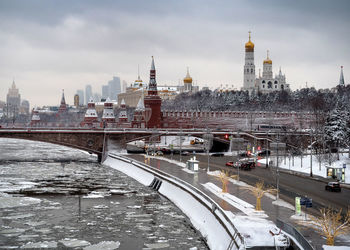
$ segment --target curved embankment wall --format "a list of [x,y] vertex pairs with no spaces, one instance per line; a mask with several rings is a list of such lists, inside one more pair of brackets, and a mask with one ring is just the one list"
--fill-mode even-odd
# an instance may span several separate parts
[[178,207],[190,218],[191,222],[196,229],[200,231],[207,241],[208,246],[212,249],[245,249],[244,240],[222,209],[209,197],[196,188],[181,180],[157,169],[129,158],[111,153],[109,153],[107,159],[102,163],[124,173],[133,178],[142,184],[153,188],[173,202]]

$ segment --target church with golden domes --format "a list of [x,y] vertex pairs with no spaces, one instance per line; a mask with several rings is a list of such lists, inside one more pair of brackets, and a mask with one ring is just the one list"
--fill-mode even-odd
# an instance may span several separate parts
[[267,58],[263,62],[263,69],[262,76],[259,69],[259,74],[258,78],[256,77],[254,59],[254,49],[255,45],[251,40],[251,32],[249,32],[249,41],[245,45],[245,57],[244,74],[244,78],[242,90],[249,91],[249,94],[261,92],[262,93],[267,93],[275,91],[290,90],[289,84],[286,84],[286,78],[284,74],[283,75],[280,68],[279,73],[273,76],[272,65],[272,61],[269,57],[269,51],[267,51]]

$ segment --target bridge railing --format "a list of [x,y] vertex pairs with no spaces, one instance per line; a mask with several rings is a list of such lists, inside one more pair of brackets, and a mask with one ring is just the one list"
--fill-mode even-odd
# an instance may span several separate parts
[[[194,198],[209,210],[216,218],[230,236],[233,243],[239,249],[245,249],[245,244],[244,239],[225,212],[216,202],[207,195],[195,187],[186,182],[181,179],[150,166],[125,156],[119,156],[110,152],[108,155],[113,158],[129,163],[141,168],[146,171],[161,179],[165,179],[169,182],[191,194]],[[230,249],[230,247],[227,248]]]

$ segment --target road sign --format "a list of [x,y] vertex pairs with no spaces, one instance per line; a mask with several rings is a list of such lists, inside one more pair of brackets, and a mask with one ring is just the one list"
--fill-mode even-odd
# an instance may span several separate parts
[[302,197],[301,199],[300,197],[300,205],[305,205],[307,207],[312,207],[312,199],[306,197]]
[[301,208],[300,199],[302,198],[298,197],[295,197],[295,207],[296,215],[301,215]]
[[346,164],[343,164],[343,168],[345,169],[346,168]]

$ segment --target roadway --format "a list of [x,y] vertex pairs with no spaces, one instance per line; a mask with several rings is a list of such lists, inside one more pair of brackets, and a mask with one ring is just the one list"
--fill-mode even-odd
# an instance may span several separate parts
[[[329,180],[319,177],[311,178],[307,176],[291,174],[281,169],[279,173],[280,179],[279,185],[280,189],[280,197],[288,201],[293,204],[297,196],[302,197],[306,196],[313,200],[313,213],[317,212],[322,207],[332,207],[337,209],[341,209],[344,213],[350,204],[350,189],[343,187],[341,192],[333,192],[325,191],[325,185]],[[260,180],[263,180],[266,185],[276,187],[276,177],[275,168],[265,168],[265,166],[258,166],[250,171],[240,170],[240,179],[248,184],[253,185]],[[210,171],[217,170],[228,170],[232,175],[236,175],[238,172],[236,168],[226,167],[225,164],[228,161],[232,161],[232,157],[226,156],[222,157],[210,157]],[[207,168],[207,156],[197,154],[196,156],[200,163],[201,168]],[[184,161],[190,158],[188,156],[182,156]],[[179,155],[175,155],[173,159],[178,159]]]

